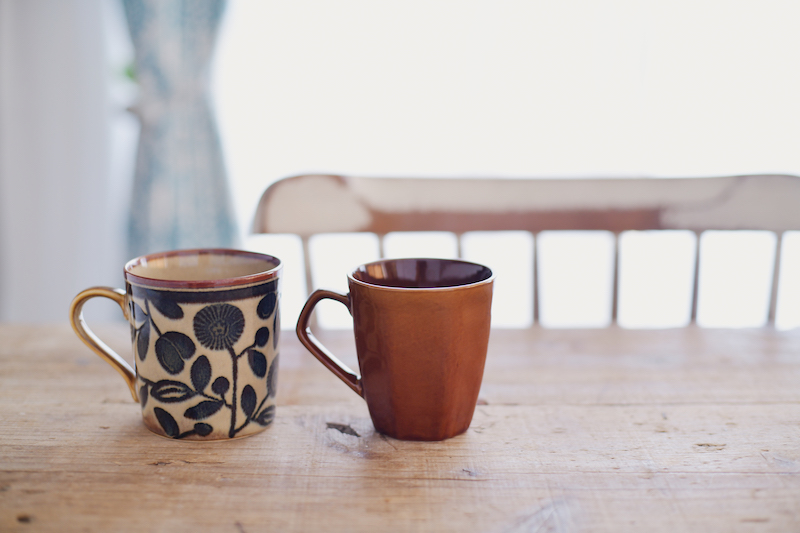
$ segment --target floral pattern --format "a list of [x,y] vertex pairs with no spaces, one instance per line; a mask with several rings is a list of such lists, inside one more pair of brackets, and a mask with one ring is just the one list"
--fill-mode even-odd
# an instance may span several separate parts
[[[228,302],[203,305],[192,317],[190,308],[155,291],[147,290],[141,304],[131,301],[131,329],[139,361],[145,362],[153,351],[159,367],[147,366],[149,372],[158,367],[164,372],[164,378],[143,375],[137,363],[138,378],[142,384],[138,392],[143,410],[150,401],[160,404],[153,407],[153,415],[166,436],[178,439],[191,436],[204,437],[212,434],[220,420],[216,413],[228,411],[226,427],[217,429],[233,439],[252,423],[267,427],[274,419],[275,406],[266,402],[276,394],[277,354],[269,362],[266,348],[278,335],[265,324],[256,330],[251,343],[243,347],[240,342],[246,330],[247,320],[241,308]],[[273,290],[261,296],[256,310],[251,319],[276,327],[278,323],[277,292]],[[191,319],[193,337],[170,325],[182,319]],[[240,363],[246,361],[253,376],[240,384]],[[222,368],[221,362],[229,360],[230,367]],[[226,357],[212,352],[228,352]],[[187,404],[183,408],[172,404]],[[153,309],[160,312],[154,316]]]
[[194,320],[194,333],[201,345],[212,350],[219,350],[231,348],[240,338],[244,329],[245,319],[241,309],[226,303],[207,306],[196,314]]

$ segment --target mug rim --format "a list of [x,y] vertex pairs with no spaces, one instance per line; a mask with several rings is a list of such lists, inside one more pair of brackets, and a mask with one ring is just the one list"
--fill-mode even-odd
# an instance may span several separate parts
[[[381,259],[361,264],[353,269],[348,274],[348,280],[359,285],[373,289],[402,292],[420,292],[443,291],[463,290],[485,284],[492,283],[496,276],[493,270],[484,264],[458,259],[439,258],[429,257],[403,257],[401,258],[393,258]],[[397,261],[437,261],[473,265],[485,268],[490,274],[487,278],[468,283],[435,287],[403,287],[383,285],[368,282],[355,278],[354,274],[361,268],[376,264]]]
[[[263,253],[245,250],[222,248],[195,248],[164,251],[143,255],[130,260],[124,266],[124,278],[130,283],[152,287],[167,288],[188,288],[192,289],[232,287],[264,282],[277,278],[283,266],[282,261],[277,257]],[[212,255],[246,257],[276,263],[273,268],[252,274],[227,278],[204,280],[169,280],[147,277],[132,273],[131,269],[148,261],[178,256],[201,255]]]

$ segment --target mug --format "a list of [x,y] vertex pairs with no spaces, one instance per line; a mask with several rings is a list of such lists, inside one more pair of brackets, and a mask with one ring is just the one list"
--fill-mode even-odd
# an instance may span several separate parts
[[[397,439],[430,441],[443,440],[463,433],[470,426],[481,384],[489,339],[494,275],[490,269],[482,265],[458,260],[420,258],[384,260],[359,266],[348,275],[349,294],[320,289],[310,295],[299,317],[296,331],[301,342],[316,358],[366,401],[373,424],[377,431]],[[331,354],[311,333],[308,324],[313,308],[326,297],[346,305],[352,316],[360,376]]]
[[[156,434],[175,439],[214,440],[247,436],[264,430],[274,420],[280,326],[279,306],[281,261],[271,256],[252,252],[221,249],[173,250],[130,260],[124,267],[126,290],[103,287],[90,288],[79,293],[71,303],[70,318],[75,333],[93,350],[116,369],[127,382],[134,400],[140,402],[145,426]],[[118,303],[130,324],[135,370],[91,331],[83,319],[82,307],[92,297],[106,297]]]

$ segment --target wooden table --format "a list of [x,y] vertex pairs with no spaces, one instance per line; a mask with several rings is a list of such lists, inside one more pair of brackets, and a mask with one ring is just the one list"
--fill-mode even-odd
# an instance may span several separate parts
[[[496,533],[555,531],[800,531],[800,332],[681,329],[661,331],[587,330],[493,331],[480,404],[468,433],[441,443],[402,442],[375,434],[364,403],[309,355],[289,332],[283,333],[277,417],[272,427],[254,437],[226,442],[202,443],[166,440],[147,432],[120,376],[79,342],[68,326],[1,326],[0,341],[0,531],[325,531],[470,531]],[[129,354],[129,335],[125,324],[97,329],[118,350]],[[353,342],[346,333],[320,335],[333,351],[352,361]]]

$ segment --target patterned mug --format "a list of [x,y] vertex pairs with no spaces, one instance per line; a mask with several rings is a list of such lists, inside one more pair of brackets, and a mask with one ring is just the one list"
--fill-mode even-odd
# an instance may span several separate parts
[[[134,399],[141,404],[144,423],[154,433],[174,439],[209,440],[226,439],[251,435],[264,430],[274,420],[280,326],[279,304],[281,261],[274,257],[253,252],[219,249],[171,251],[139,257],[128,262],[124,269],[126,290],[103,287],[90,288],[79,293],[71,303],[70,318],[76,334],[125,378]],[[118,302],[130,324],[135,370],[91,331],[82,317],[83,304],[98,295]]]

